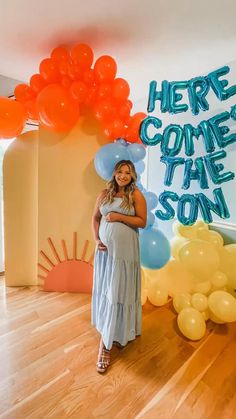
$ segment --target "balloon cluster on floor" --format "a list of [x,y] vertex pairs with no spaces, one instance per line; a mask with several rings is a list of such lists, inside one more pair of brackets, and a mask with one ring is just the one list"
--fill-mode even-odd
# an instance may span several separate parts
[[53,49],[49,57],[42,60],[39,66],[39,73],[32,75],[28,84],[24,83],[17,85],[14,92],[16,101],[0,96],[0,136],[6,138],[14,137],[21,133],[27,118],[40,122],[41,125],[54,132],[66,132],[73,128],[82,113],[89,109],[99,122],[108,141],[112,141],[118,137],[124,138],[130,142],[141,142],[139,135],[139,127],[142,120],[146,117],[145,113],[139,112],[131,116],[132,103],[129,98],[130,88],[126,80],[116,76],[117,70],[116,60],[108,55],[100,56],[93,65],[94,53],[88,44],[78,44],[70,49],[63,46]]
[[191,340],[198,340],[205,336],[207,319],[219,324],[236,321],[236,244],[225,245],[222,236],[217,232],[209,229],[208,225],[202,221],[198,221],[192,226],[185,226],[176,221],[173,225],[175,236],[171,241],[171,248],[172,258],[161,270],[142,269],[142,305],[148,299],[154,306],[161,306],[167,303],[172,296],[173,307],[178,314],[177,321],[178,326],[183,335]]
[[108,144],[100,148],[95,157],[94,162],[95,168],[98,175],[105,180],[111,180],[112,175],[115,164],[121,160],[130,160],[134,163],[138,178],[137,186],[142,192],[145,198],[147,205],[147,221],[145,229],[140,231],[140,244],[141,262],[142,266],[152,269],[160,269],[167,263],[170,257],[170,245],[168,240],[162,232],[153,227],[155,220],[155,216],[152,211],[155,209],[158,203],[158,199],[156,194],[145,189],[141,183],[141,175],[145,169],[145,164],[143,160],[146,154],[146,150],[144,146],[140,144],[131,144],[123,139],[117,139],[114,143]]

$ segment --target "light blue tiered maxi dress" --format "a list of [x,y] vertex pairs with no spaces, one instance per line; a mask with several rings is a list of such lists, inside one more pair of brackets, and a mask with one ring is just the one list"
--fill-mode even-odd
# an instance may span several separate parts
[[104,344],[107,349],[111,349],[114,340],[125,346],[128,341],[134,340],[136,336],[141,334],[141,319],[142,315],[141,296],[141,275],[138,234],[138,230],[128,226],[120,222],[107,222],[105,217],[110,211],[119,212],[128,215],[136,214],[133,206],[129,211],[120,207],[123,198],[115,197],[111,204],[105,204],[100,206],[100,211],[102,215],[99,231],[99,235],[100,239],[107,248],[107,251],[96,250],[94,264],[94,271],[92,301],[92,323],[97,329],[101,335]]

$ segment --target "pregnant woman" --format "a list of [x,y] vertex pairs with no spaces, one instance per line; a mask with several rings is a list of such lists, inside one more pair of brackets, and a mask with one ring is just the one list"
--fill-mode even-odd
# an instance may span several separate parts
[[136,336],[141,334],[141,284],[138,228],[145,228],[147,212],[145,198],[135,185],[137,177],[133,163],[128,160],[122,160],[116,164],[111,180],[108,182],[107,189],[103,190],[97,199],[92,220],[92,225],[96,246],[92,303],[92,324],[95,325],[101,336],[98,356],[97,371],[101,373],[106,371],[110,363],[110,350],[114,343],[124,347],[128,341],[134,340]]

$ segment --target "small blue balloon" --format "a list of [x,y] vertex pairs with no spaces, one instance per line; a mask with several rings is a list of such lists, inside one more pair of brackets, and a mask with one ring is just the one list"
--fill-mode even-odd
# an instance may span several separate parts
[[117,138],[115,141],[115,143],[118,143],[124,146],[128,146],[129,145],[127,141],[125,139],[121,138]]
[[148,212],[149,211],[153,209],[157,206],[158,202],[158,198],[156,194],[152,192],[145,192],[144,195],[147,205]]
[[141,174],[143,173],[145,169],[145,165],[144,161],[140,160],[142,161],[140,161],[136,163],[135,164],[136,173]]
[[128,146],[128,148],[131,158],[132,162],[135,163],[145,158],[146,152],[146,151],[145,147],[141,144],[133,143]]
[[136,185],[137,187],[141,192],[145,190],[144,189],[143,185],[139,182],[137,182]]
[[95,168],[99,176],[106,180],[110,180],[112,176],[115,164],[122,160],[130,160],[130,156],[128,148],[118,143],[109,143],[102,147],[96,154],[94,161]]
[[149,228],[154,224],[155,220],[155,216],[150,210],[147,214],[147,219],[145,229]]
[[154,228],[150,228],[142,231],[140,235],[140,245],[141,265],[147,268],[152,269],[159,269],[163,267],[167,263],[170,258],[171,253],[170,250],[170,245],[168,240],[165,236],[161,231]]

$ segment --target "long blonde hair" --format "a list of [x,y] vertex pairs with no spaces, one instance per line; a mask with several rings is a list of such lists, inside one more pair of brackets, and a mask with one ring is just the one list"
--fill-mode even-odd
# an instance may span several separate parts
[[129,160],[121,160],[115,165],[112,176],[111,180],[107,183],[107,191],[104,198],[103,197],[102,204],[110,203],[108,204],[111,204],[114,200],[114,198],[117,193],[119,189],[118,185],[115,178],[116,173],[120,170],[122,166],[127,165],[129,168],[131,176],[131,180],[129,184],[125,186],[124,190],[124,194],[122,202],[120,206],[124,208],[129,210],[133,204],[133,194],[135,190],[136,186],[137,175],[134,164]]

